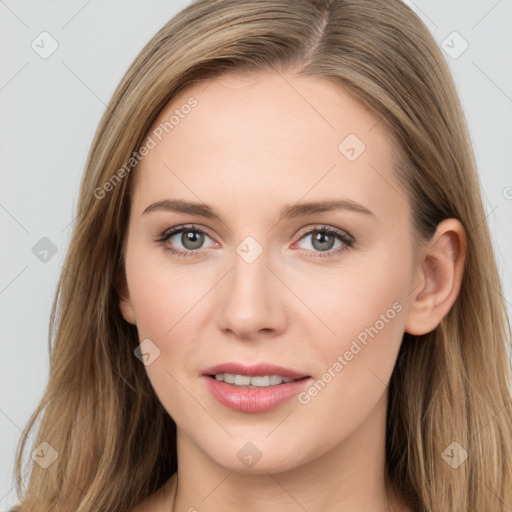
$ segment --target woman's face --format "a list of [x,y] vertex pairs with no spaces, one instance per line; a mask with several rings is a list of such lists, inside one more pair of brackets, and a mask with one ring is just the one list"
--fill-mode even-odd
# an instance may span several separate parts
[[[178,426],[178,443],[207,457],[209,461],[233,470],[254,472],[291,469],[328,453],[357,444],[370,450],[375,442],[382,446],[388,385],[406,325],[409,302],[417,285],[410,209],[406,195],[391,172],[391,143],[383,123],[333,83],[314,78],[264,73],[253,79],[225,75],[211,82],[196,83],[182,92],[164,109],[149,132],[143,159],[130,179],[136,178],[126,243],[126,298],[120,302],[125,319],[137,325],[148,376],[161,402]],[[305,377],[298,381],[280,383],[281,377]],[[169,234],[171,227],[186,229]],[[263,377],[249,381],[249,375]]]

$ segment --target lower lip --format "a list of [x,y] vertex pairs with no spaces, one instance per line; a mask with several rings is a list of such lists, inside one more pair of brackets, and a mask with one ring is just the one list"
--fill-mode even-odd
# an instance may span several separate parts
[[223,405],[235,411],[247,413],[261,413],[269,411],[288,401],[302,391],[310,378],[306,378],[291,382],[272,386],[258,388],[240,387],[220,381],[208,376],[203,376],[210,391],[215,398]]

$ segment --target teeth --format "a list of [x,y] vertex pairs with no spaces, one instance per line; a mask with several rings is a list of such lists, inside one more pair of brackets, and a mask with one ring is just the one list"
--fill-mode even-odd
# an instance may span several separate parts
[[235,385],[240,386],[245,386],[250,385],[251,381],[251,377],[247,376],[237,375],[235,375],[234,380]]
[[288,378],[276,375],[254,376],[253,377],[236,374],[221,373],[215,375],[215,379],[221,381],[238,386],[267,387],[295,381],[296,379]]
[[272,384],[272,385],[276,385],[282,383],[278,381],[281,381],[280,377],[276,376],[256,376],[250,378],[251,384],[255,386],[262,387],[266,387],[271,385],[271,377],[274,377]]
[[233,384],[235,384],[235,375],[231,374],[224,374],[223,379],[226,383]]

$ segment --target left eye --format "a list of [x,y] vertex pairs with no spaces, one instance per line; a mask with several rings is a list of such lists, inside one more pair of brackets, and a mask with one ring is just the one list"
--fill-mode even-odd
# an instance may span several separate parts
[[[299,240],[305,240],[310,239],[310,245],[314,251],[323,252],[331,251],[333,249],[337,249],[351,246],[352,242],[350,238],[342,233],[336,230],[325,227],[319,229],[311,230],[304,234]],[[309,250],[311,247],[304,247]],[[336,246],[336,241],[339,244]]]

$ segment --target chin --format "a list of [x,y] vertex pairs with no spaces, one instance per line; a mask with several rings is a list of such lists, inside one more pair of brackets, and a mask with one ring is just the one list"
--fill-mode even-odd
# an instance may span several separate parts
[[215,463],[231,471],[244,474],[254,474],[277,473],[284,472],[295,468],[304,463],[303,457],[299,458],[299,451],[297,448],[301,443],[287,442],[273,443],[267,439],[257,437],[253,436],[254,442],[249,441],[250,437],[246,436],[242,438],[229,439],[230,441],[224,445],[216,443],[214,448],[204,450]]

